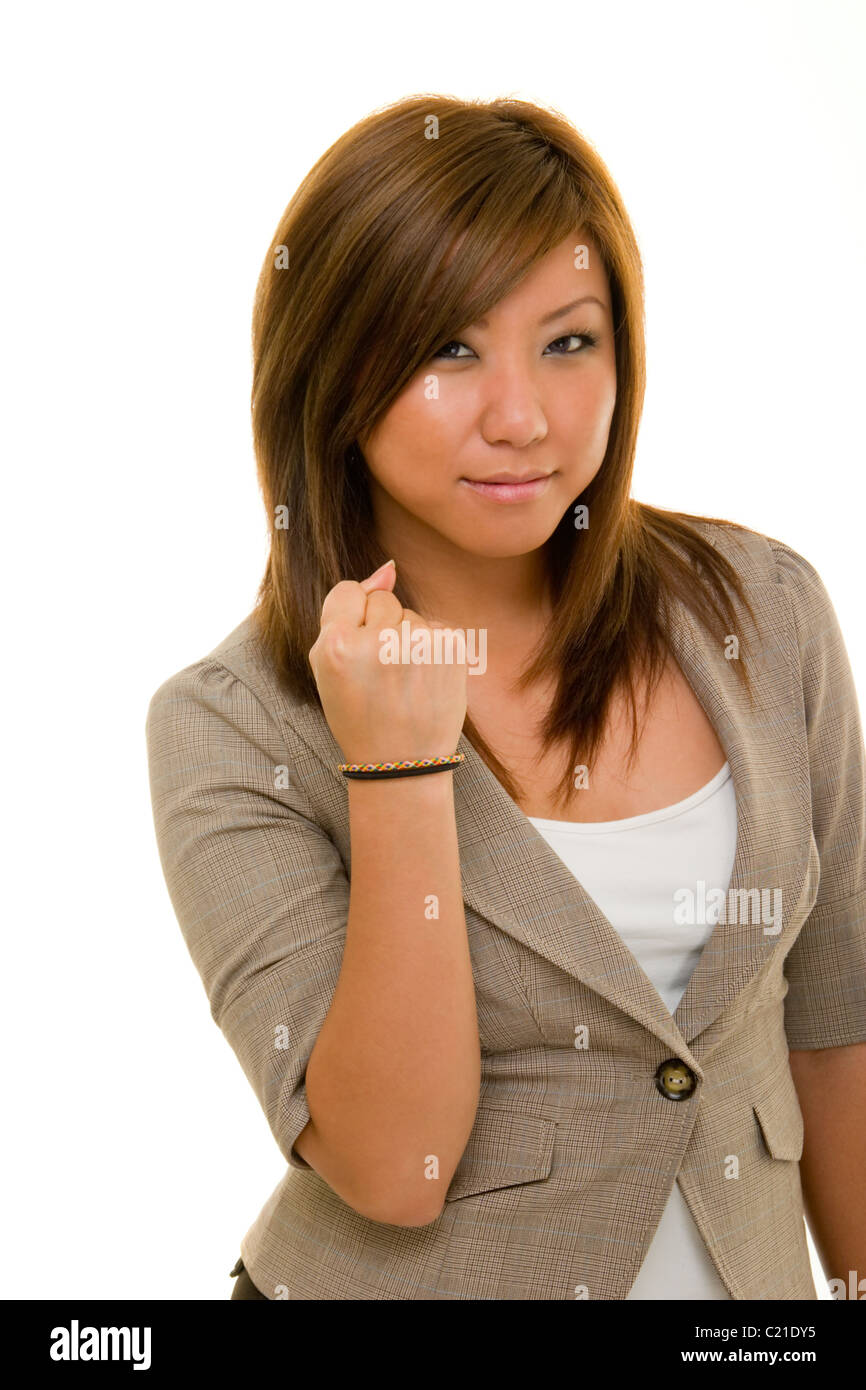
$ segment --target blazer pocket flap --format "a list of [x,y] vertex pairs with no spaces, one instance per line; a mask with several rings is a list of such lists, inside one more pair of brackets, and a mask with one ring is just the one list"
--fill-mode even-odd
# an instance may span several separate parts
[[768,1083],[760,1099],[753,1101],[753,1106],[767,1150],[774,1159],[799,1160],[802,1155],[804,1139],[804,1123],[797,1092],[788,1066]]
[[490,1109],[479,1110],[466,1147],[445,1196],[447,1201],[477,1193],[528,1183],[546,1178],[550,1174],[557,1125],[555,1121],[524,1114]]

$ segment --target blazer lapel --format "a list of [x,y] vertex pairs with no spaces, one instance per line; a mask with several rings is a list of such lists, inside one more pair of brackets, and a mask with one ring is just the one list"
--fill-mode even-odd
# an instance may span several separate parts
[[[467,760],[453,776],[465,903],[473,910],[610,1001],[677,1051],[710,1025],[761,968],[786,930],[806,891],[817,882],[807,769],[802,765],[806,734],[801,697],[795,697],[791,661],[798,663],[786,597],[778,584],[764,583],[753,601],[762,629],[756,634],[744,612],[740,620],[751,642],[753,709],[725,653],[677,599],[671,601],[671,645],[676,659],[716,731],[731,768],[737,807],[736,853],[728,893],[750,889],[769,890],[768,904],[774,904],[773,889],[781,889],[782,928],[770,934],[747,909],[723,915],[709,938],[674,1016],[608,919],[503,788],[463,734],[457,746]],[[736,897],[732,901],[747,905],[751,899]]]

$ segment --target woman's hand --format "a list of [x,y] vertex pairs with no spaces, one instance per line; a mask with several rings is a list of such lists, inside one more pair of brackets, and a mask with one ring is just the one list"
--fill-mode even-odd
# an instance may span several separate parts
[[320,633],[309,654],[325,717],[347,763],[386,762],[451,755],[455,752],[467,710],[467,662],[416,664],[384,664],[380,659],[380,630],[391,627],[399,634],[402,620],[409,619],[412,634],[418,629],[444,628],[444,624],[423,618],[411,609],[404,609],[391,591],[397,570],[389,563],[362,582],[342,580],[329,591],[322,606]]

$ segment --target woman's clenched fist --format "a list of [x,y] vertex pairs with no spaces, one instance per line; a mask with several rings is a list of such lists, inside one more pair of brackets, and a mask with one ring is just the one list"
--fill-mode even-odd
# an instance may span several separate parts
[[403,607],[392,591],[397,571],[391,562],[363,581],[342,580],[329,591],[322,606],[319,636],[308,654],[327,722],[343,754],[343,760],[351,763],[390,762],[454,754],[467,710],[467,661],[434,662],[432,637],[430,663],[398,662],[390,665],[379,658],[385,647],[379,636],[385,628],[401,633],[401,623],[408,618],[413,635],[418,628],[432,631],[445,626]]

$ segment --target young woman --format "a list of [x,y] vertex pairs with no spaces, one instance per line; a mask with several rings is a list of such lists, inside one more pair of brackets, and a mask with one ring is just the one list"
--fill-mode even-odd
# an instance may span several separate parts
[[865,759],[854,683],[832,605],[813,566],[784,543],[726,521],[664,511],[632,500],[629,489],[644,387],[643,293],[639,251],[619,195],[599,157],[560,114],[517,101],[471,102],[424,95],[376,112],[337,140],[290,201],[265,260],[254,309],[253,425],[259,476],[272,529],[270,556],[255,611],[210,653],[167,680],[152,698],[147,728],[157,840],[174,907],[218,1021],[257,1093],[289,1168],[242,1242],[233,1297],[309,1299],[815,1299],[802,1216],[807,1208],[828,1278],[866,1269],[866,880]]

